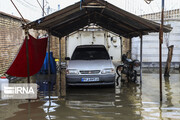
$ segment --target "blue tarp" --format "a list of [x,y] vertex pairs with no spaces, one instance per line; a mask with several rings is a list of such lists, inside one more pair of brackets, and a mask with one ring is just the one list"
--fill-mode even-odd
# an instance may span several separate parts
[[[54,53],[50,52],[50,70],[51,74],[56,74],[56,63],[54,57],[53,59],[53,54]],[[43,66],[41,68],[39,72],[41,74],[48,74],[48,52],[46,52],[46,56],[44,60]]]

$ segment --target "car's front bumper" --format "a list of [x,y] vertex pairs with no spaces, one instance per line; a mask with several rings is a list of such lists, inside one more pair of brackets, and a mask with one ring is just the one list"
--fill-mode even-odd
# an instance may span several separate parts
[[[115,74],[108,74],[106,75],[66,75],[66,84],[72,86],[84,86],[88,85],[86,86],[97,85],[114,85],[115,81]],[[84,82],[83,83],[82,78],[99,78],[99,81],[92,81]]]

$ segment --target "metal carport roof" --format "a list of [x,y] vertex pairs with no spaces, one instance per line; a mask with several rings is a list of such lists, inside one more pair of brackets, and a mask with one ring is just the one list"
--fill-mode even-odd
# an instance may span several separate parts
[[[40,29],[49,31],[52,35],[59,37],[61,37],[65,36],[90,24],[90,23],[94,23],[108,30],[125,37],[130,38],[138,36],[141,34],[144,35],[149,33],[150,32],[159,32],[160,28],[160,24],[149,20],[144,19],[140,17],[125,11],[103,0],[84,0],[84,2],[82,2],[82,8],[80,8],[80,6],[81,2],[75,3],[75,4],[58,11],[54,13],[29,23],[25,26],[29,29],[33,28],[37,30]],[[164,26],[164,32],[170,32],[172,28],[168,26]]]
[[[58,11],[54,13],[39,19],[35,21],[31,22],[24,26],[25,30],[33,28],[34,29],[39,30],[39,29],[48,31],[49,35],[53,35],[59,37],[59,40],[63,37],[67,35],[84,27],[93,23],[100,26],[121,36],[129,38],[140,36],[141,41],[140,50],[140,59],[141,63],[140,70],[141,74],[140,75],[140,82],[142,85],[142,35],[148,34],[150,32],[159,32],[160,30],[160,24],[149,20],[144,19],[140,17],[125,11],[103,0],[83,0],[83,3],[79,2],[75,4]],[[159,64],[160,76],[160,99],[162,102],[162,62],[161,58],[162,54],[162,42],[163,38],[160,33],[159,49],[159,53],[160,57],[159,61],[160,65]],[[164,26],[162,27],[164,32],[169,32],[173,29],[172,28],[168,26]],[[49,36],[48,45],[48,51],[50,57],[50,37]],[[61,63],[61,54],[60,56],[60,65]],[[50,74],[50,69],[48,72],[49,76]],[[49,66],[50,64],[50,58],[49,59]],[[61,51],[61,47],[59,47],[60,49]]]

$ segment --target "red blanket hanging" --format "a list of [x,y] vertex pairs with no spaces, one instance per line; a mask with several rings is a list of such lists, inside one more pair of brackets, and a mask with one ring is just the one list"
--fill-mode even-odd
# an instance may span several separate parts
[[[30,35],[29,36],[28,44],[29,58],[29,66],[30,76],[31,76],[37,73],[41,68],[43,64],[46,53],[47,42],[47,38],[37,39],[36,39]],[[21,77],[27,77],[27,66],[26,49],[26,41],[25,39],[18,54],[8,70],[7,71],[6,73],[12,76]]]

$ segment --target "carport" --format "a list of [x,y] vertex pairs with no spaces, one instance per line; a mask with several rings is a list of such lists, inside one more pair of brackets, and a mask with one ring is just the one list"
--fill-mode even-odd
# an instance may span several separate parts
[[[59,37],[60,42],[61,38],[69,34],[93,23],[96,25],[100,26],[105,29],[112,32],[124,37],[128,38],[132,39],[131,38],[139,36],[141,40],[140,51],[140,60],[141,62],[142,63],[142,55],[143,35],[146,35],[151,32],[159,32],[160,30],[160,24],[144,19],[133,14],[127,12],[103,0],[84,0],[83,2],[79,2],[72,5],[56,12],[47,16],[41,18],[35,21],[31,22],[24,26],[26,30],[30,29],[41,30],[45,30],[47,31],[49,36],[54,35],[53,36]],[[170,32],[172,28],[167,26],[163,26],[163,31],[166,32]],[[50,52],[50,37],[49,37],[48,42],[48,52]],[[61,46],[59,41],[59,49],[61,52]],[[140,79],[142,82],[142,75],[141,73],[141,77]],[[142,68],[140,72],[142,73]],[[50,71],[47,72],[50,74]]]

